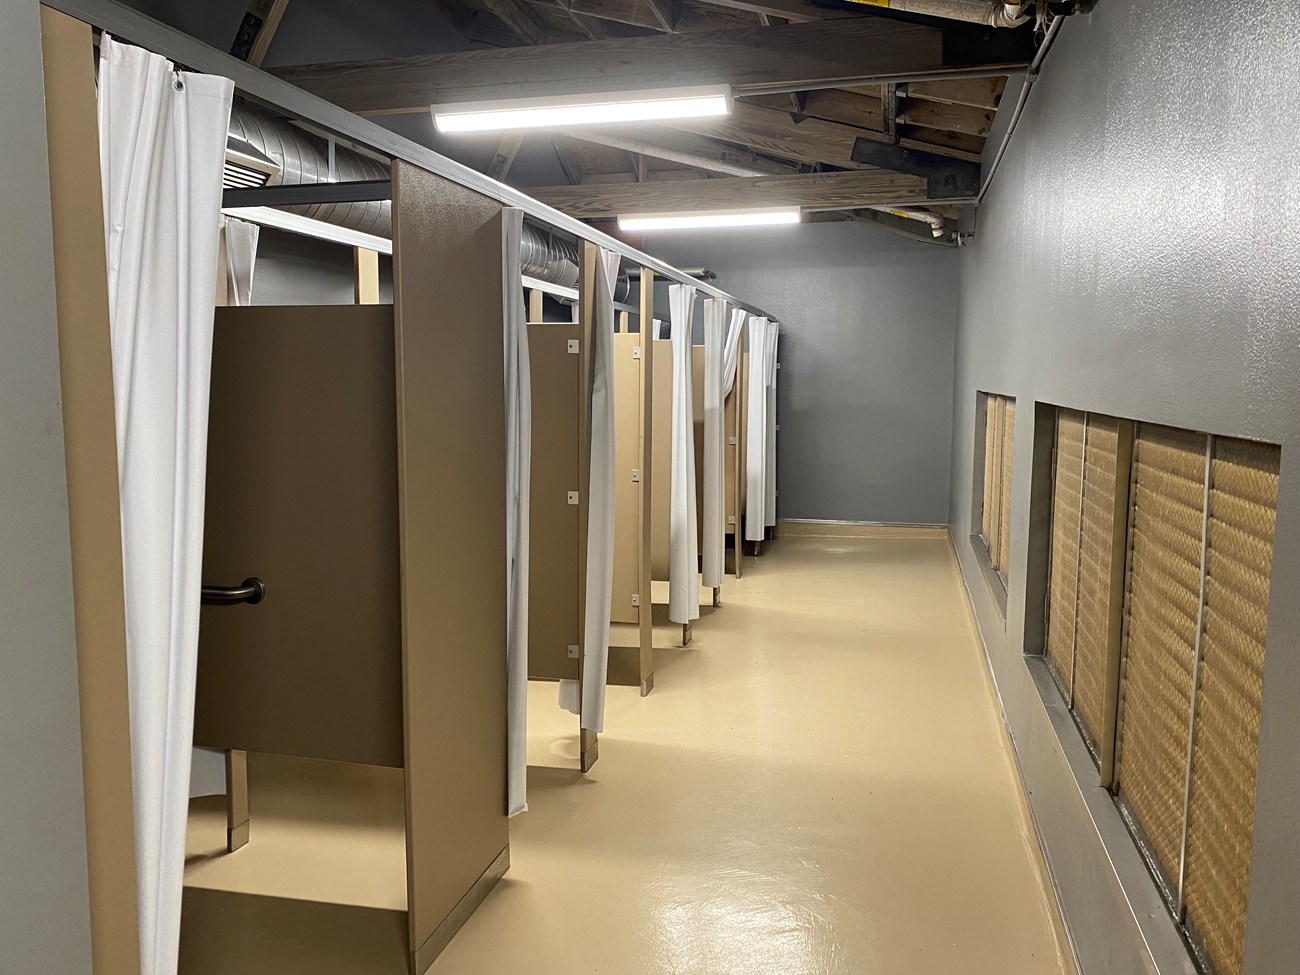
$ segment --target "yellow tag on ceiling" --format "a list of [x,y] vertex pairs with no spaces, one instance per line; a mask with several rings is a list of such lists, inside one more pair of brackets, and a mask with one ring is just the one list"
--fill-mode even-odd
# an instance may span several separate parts
[[848,0],[848,2],[856,3],[862,5],[872,6],[886,8],[890,7],[891,3],[891,0]]

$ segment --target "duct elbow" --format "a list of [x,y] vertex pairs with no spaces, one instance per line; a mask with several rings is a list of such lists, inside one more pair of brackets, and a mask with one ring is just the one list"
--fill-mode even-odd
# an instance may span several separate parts
[[1029,21],[1033,3],[1006,2],[995,4],[990,12],[989,21],[989,26],[1011,28],[1017,27]]

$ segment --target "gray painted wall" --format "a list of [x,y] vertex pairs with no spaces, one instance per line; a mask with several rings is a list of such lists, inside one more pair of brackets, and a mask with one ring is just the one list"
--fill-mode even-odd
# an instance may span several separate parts
[[[679,267],[704,266],[718,273],[718,286],[764,309],[781,321],[778,467],[779,517],[899,523],[943,524],[948,521],[957,259],[954,250],[911,241],[862,223],[817,223],[750,233],[652,235],[646,238],[645,250]],[[668,318],[667,300],[656,299],[658,317]]]
[[[979,219],[977,242],[962,253],[950,522],[1040,827],[1088,975],[1136,971],[1135,929],[1114,922],[1113,870],[1104,863],[1084,808],[1091,803],[1099,829],[1114,831],[1116,820],[1100,789],[1074,789],[1067,767],[1070,748],[1055,745],[1050,720],[1023,661],[1033,401],[1041,401],[1282,444],[1283,471],[1275,547],[1246,957],[1246,975],[1300,972],[1300,711],[1294,700],[1300,674],[1300,480],[1294,466],[1300,447],[1300,197],[1296,180],[1300,101],[1300,8],[1293,4],[1224,8],[1181,0],[1104,0],[1093,15],[1066,23]],[[969,545],[976,389],[1018,396],[1009,617],[1004,627]]]
[[0,15],[0,130],[15,136],[0,139],[0,295],[5,296],[0,325],[0,592],[0,949],[3,971],[87,973],[91,971],[87,876],[75,638],[50,221],[50,204],[38,6],[28,0],[3,0]]
[[[252,297],[254,305],[353,304],[355,280],[353,249],[346,246],[286,232],[262,228],[259,237],[257,259],[254,272]],[[392,266],[390,257],[380,255],[380,300],[387,303],[392,302]]]

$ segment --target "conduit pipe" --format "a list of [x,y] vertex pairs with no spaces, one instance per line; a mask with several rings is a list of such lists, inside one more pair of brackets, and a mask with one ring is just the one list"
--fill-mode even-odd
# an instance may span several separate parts
[[923,222],[929,225],[933,236],[937,238],[944,236],[945,230],[945,222],[943,216],[935,212],[920,208],[908,207],[872,206],[867,209],[890,214],[897,217]]
[[[378,161],[344,147],[331,147],[327,141],[266,113],[237,102],[232,108],[229,136],[244,141],[274,161],[281,169],[273,183],[288,186],[328,182],[383,180],[390,178],[389,168]],[[577,244],[525,223],[521,247],[521,270],[524,275],[567,288],[576,288],[579,275]],[[317,220],[380,237],[391,238],[391,200],[286,206],[282,209]],[[624,301],[630,290],[627,274],[621,274],[615,288],[617,301]]]
[[871,0],[871,5],[884,7],[894,10],[997,27],[1016,27],[1028,22],[1034,3],[1016,0],[883,0]]

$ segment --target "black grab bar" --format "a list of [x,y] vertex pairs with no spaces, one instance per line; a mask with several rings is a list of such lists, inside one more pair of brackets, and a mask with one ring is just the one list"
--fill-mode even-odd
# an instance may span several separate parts
[[201,590],[201,603],[207,605],[232,605],[241,603],[258,604],[265,598],[266,590],[264,583],[255,576],[244,580],[238,587],[203,586]]

